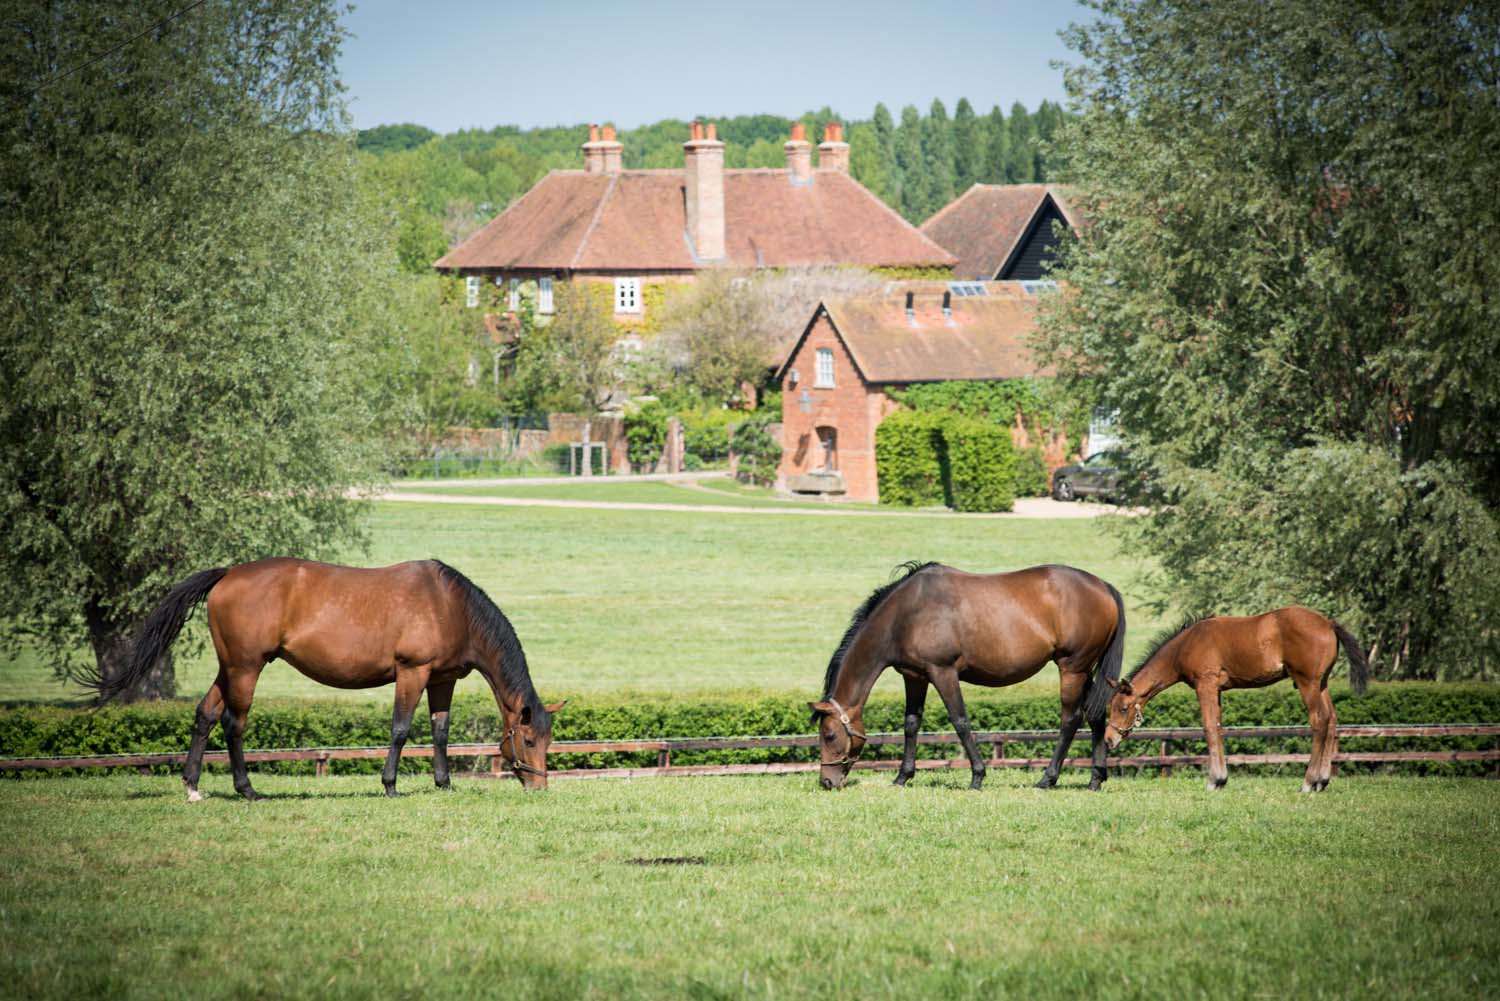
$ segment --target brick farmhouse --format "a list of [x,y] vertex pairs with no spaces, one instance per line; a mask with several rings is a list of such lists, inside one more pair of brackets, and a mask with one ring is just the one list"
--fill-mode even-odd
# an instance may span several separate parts
[[956,256],[955,279],[985,280],[1045,280],[1059,228],[1066,231],[1079,225],[1076,216],[1059,187],[1042,184],[995,185],[977,183],[922,224],[921,231]]

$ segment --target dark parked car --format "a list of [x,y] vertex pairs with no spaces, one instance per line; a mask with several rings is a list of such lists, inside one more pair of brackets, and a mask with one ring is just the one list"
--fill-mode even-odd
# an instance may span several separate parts
[[1107,497],[1115,493],[1119,481],[1120,471],[1118,462],[1123,456],[1115,452],[1097,452],[1078,463],[1060,467],[1053,472],[1052,491],[1053,498],[1060,501],[1072,501],[1084,496],[1098,496]]

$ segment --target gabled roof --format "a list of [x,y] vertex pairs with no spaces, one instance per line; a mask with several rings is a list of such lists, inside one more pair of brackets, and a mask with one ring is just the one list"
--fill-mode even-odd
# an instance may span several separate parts
[[[685,176],[683,170],[630,170],[610,174],[561,169],[549,173],[518,201],[433,265],[440,270],[513,269],[624,271],[690,271],[706,265],[695,258],[687,239]],[[726,263],[743,268],[837,265],[905,267],[951,266],[956,259],[843,172],[814,170],[810,184],[794,184],[785,169],[733,169],[724,171]]]
[[[880,293],[820,303],[776,375],[783,378],[819,317],[826,313],[835,332],[847,348],[862,378],[873,385],[936,381],[994,379],[1052,374],[1035,364],[1027,343],[1035,324],[1036,298],[1019,282],[985,282],[986,295],[951,297],[951,316],[945,317],[942,310],[943,283],[889,283]],[[906,292],[913,292],[913,318],[905,315]]]
[[1071,227],[1078,227],[1077,219],[1057,186],[1042,184],[997,185],[977,183],[922,224],[921,232],[959,258],[953,272],[956,279],[992,280],[1019,250],[1022,243],[1050,199]]

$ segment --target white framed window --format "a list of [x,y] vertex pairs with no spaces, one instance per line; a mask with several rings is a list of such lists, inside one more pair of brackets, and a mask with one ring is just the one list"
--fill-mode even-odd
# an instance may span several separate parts
[[481,279],[477,276],[468,276],[465,280],[465,300],[467,308],[474,308],[478,306]]
[[615,313],[641,313],[640,294],[640,278],[616,278],[614,282],[615,294]]
[[820,348],[816,350],[815,388],[833,388],[835,384],[834,377],[834,360],[833,351],[828,348]]
[[554,310],[553,289],[553,279],[549,277],[540,277],[538,281],[537,312],[544,314],[552,314]]
[[507,304],[509,312],[518,312],[520,301],[520,283],[518,278],[510,278],[508,284]]

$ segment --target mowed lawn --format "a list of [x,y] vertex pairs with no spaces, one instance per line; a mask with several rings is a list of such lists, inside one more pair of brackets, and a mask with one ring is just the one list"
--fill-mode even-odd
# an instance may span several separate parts
[[[816,693],[830,655],[855,608],[905,560],[938,560],[967,570],[993,572],[1052,562],[1076,565],[1116,583],[1128,600],[1127,658],[1139,657],[1160,623],[1144,610],[1138,563],[1122,555],[1105,525],[1089,520],[778,516],[701,512],[497,507],[386,502],[374,505],[370,554],[350,554],[347,560],[371,566],[434,556],[457,567],[490,593],[516,625],[540,692],[549,698],[619,690],[698,692],[753,689]],[[53,683],[33,655],[0,664],[0,700],[77,696]],[[390,699],[389,689],[349,693],[317,686],[278,661],[261,676],[260,694]],[[216,667],[205,643],[178,660],[181,694],[196,698],[212,680]],[[1029,690],[1055,689],[1055,670],[1048,666]],[[900,681],[889,671],[879,691],[900,694]],[[207,638],[200,611],[186,636]],[[460,686],[483,686],[472,676]]]
[[[815,790],[813,776],[557,782],[544,794],[523,794],[515,783],[463,779],[446,795],[409,778],[402,799],[386,801],[374,776],[323,779],[258,776],[258,789],[274,798],[252,805],[230,798],[223,775],[210,779],[208,801],[189,807],[177,779],[127,776],[0,782],[0,982],[10,997],[901,998],[1054,998],[1309,997],[1328,998],[1493,997],[1500,989],[1500,782],[1430,778],[1342,777],[1321,797],[1299,796],[1295,778],[1233,778],[1223,793],[1207,794],[1196,772],[1169,779],[1115,778],[1099,796],[1082,792],[1080,775],[1050,794],[1029,788],[1034,776],[992,773],[983,793],[966,791],[967,774],[920,774],[905,791],[869,774],[838,794]],[[698,858],[702,865],[634,865],[631,859]]]

